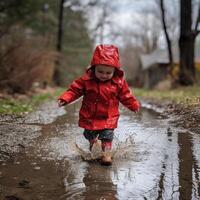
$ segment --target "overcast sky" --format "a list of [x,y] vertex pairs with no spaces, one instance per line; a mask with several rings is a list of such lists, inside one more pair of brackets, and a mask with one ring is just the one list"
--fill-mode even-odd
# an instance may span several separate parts
[[[124,30],[133,29],[133,27],[138,25],[133,21],[137,19],[137,20],[142,21],[145,15],[141,13],[141,11],[147,8],[149,8],[153,6],[155,7],[155,0],[114,0],[108,5],[112,7],[112,11],[110,16],[109,19],[113,22],[111,26],[106,26],[105,30],[104,31],[105,35],[109,35],[109,28],[117,30],[120,32]],[[98,18],[98,12],[97,10],[93,10],[92,14],[91,12],[90,26],[92,27],[96,24],[95,23]],[[113,42],[112,38],[106,37],[105,36],[104,41],[105,43],[109,43]],[[117,43],[121,43],[121,41],[117,40],[113,40]]]
[[[124,29],[135,28],[137,25],[138,20],[145,21],[145,17],[144,12],[145,9],[154,8],[156,12],[160,13],[160,11],[158,5],[154,2],[157,0],[114,0],[110,1],[106,0],[100,0],[105,2],[109,2],[109,5],[112,5],[112,14],[110,18],[113,23],[111,27],[117,29],[120,31]],[[166,9],[166,16],[171,17],[169,21],[168,26],[174,24],[174,32],[176,36],[177,37],[179,26],[179,6],[180,0],[168,0],[164,1]],[[98,18],[98,13],[100,8],[94,8],[88,15],[90,16],[90,20],[89,24],[90,28],[94,27],[95,23]],[[194,5],[193,9],[194,13],[197,13],[197,8],[199,7]],[[110,43],[114,41],[107,38],[105,40],[106,43]],[[109,31],[109,26],[107,26],[105,32],[105,36]],[[164,38],[162,34],[161,37],[161,45],[163,44]],[[90,0],[82,0],[82,2],[86,2]],[[162,20],[158,16],[156,20]],[[197,4],[199,0],[196,0]],[[141,11],[143,11],[143,15],[142,13]],[[118,42],[120,41],[115,41]]]

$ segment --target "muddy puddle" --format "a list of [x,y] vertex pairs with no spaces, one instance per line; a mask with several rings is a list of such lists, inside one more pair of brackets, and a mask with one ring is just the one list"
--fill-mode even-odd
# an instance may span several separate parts
[[172,127],[169,123],[170,119],[158,112],[151,109],[151,107],[145,108],[137,115],[123,108],[122,107],[119,126],[115,131],[115,135],[113,149],[114,161],[112,166],[102,166],[97,162],[89,162],[83,161],[82,157],[91,156],[88,149],[88,144],[82,135],[82,129],[77,127],[78,111],[80,105],[77,103],[67,107],[66,114],[59,116],[52,122],[43,124],[34,122],[34,126],[38,125],[41,129],[41,136],[29,147],[23,152],[6,162],[2,162],[0,166],[0,199],[11,200],[63,200],[67,199],[82,200],[111,200],[118,199],[122,200],[129,199],[156,199],[182,199],[180,200],[200,199],[200,136],[194,133]]

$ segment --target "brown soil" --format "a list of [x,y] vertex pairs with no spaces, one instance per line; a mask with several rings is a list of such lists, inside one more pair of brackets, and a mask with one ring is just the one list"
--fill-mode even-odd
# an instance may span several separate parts
[[33,140],[41,135],[41,130],[43,125],[46,124],[52,123],[58,116],[65,114],[65,111],[60,109],[58,111],[57,103],[54,101],[50,101],[44,103],[40,106],[36,108],[34,112],[27,114],[0,114],[0,161],[11,158],[11,159],[14,158],[15,153],[20,153],[25,151],[26,147],[30,145],[30,143],[34,141]]
[[175,105],[172,107],[173,108],[168,110],[168,113],[173,115],[175,116],[175,120],[173,120],[173,124],[179,127],[184,128],[196,133],[200,134],[200,104],[191,106],[185,106],[178,104],[179,105]]
[[196,133],[200,134],[200,103],[187,106],[183,104],[171,103],[173,102],[165,101],[161,101],[163,102],[153,99],[147,99],[149,100],[144,100],[153,105],[155,105],[159,108],[164,108],[164,114],[173,117],[173,119],[171,122],[171,124],[177,127],[183,128]]

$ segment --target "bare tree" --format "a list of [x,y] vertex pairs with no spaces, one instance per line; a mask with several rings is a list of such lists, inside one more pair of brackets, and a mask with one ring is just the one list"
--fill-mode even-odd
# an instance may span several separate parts
[[60,51],[62,50],[62,45],[63,29],[63,13],[65,0],[60,0],[59,10],[59,14],[58,29],[58,33],[57,46],[57,50]]
[[142,10],[140,14],[140,17],[134,17],[132,21],[133,26],[128,30],[125,30],[123,34],[122,35],[125,45],[127,43],[131,44],[139,49],[144,53],[149,53],[156,49],[158,44],[159,36],[160,38],[161,28],[159,22],[153,12]]
[[[112,28],[113,24],[111,16],[115,9],[112,2],[111,2],[104,0],[90,0],[84,7],[86,15],[89,20],[88,21],[88,26],[90,29],[90,33],[93,40],[97,43],[104,43],[107,36],[108,38],[112,37],[114,33],[112,32]],[[109,31],[109,35],[108,33]]]
[[197,18],[195,22],[194,28],[192,28],[192,16],[193,12],[192,7],[192,0],[181,0],[180,3],[180,36],[179,40],[180,58],[180,67],[179,80],[180,84],[185,85],[191,85],[194,83],[195,79],[195,67],[194,63],[195,47],[195,40],[200,31],[198,27],[200,20],[200,1],[199,1]]
[[103,3],[102,6],[102,10],[99,20],[98,25],[97,23],[96,29],[99,29],[99,41],[100,43],[104,43],[104,36],[105,28],[106,24],[109,24],[110,22],[108,18],[109,18],[109,9],[107,5],[108,4]]
[[172,49],[171,40],[168,33],[166,22],[165,13],[165,9],[163,0],[160,0],[160,7],[162,19],[163,30],[164,30],[166,40],[167,44],[168,53],[169,61],[170,67],[171,65],[170,73],[172,76],[173,64],[173,56]]
[[62,42],[64,31],[64,8],[71,7],[69,8],[76,7],[76,9],[80,9],[82,8],[80,4],[79,0],[60,0],[59,5],[59,10],[58,23],[58,27],[57,44],[57,49],[60,53],[62,50]]

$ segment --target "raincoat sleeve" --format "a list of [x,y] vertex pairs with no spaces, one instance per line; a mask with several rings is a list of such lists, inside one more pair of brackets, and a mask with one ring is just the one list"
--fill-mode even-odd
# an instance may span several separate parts
[[68,90],[63,93],[58,99],[58,100],[62,100],[66,102],[66,104],[68,104],[76,100],[82,96],[84,92],[84,80],[81,78],[74,80],[71,85],[70,85]]
[[124,106],[133,111],[139,111],[140,107],[140,104],[131,92],[126,81],[127,80],[123,80],[122,87],[119,93],[119,100]]

